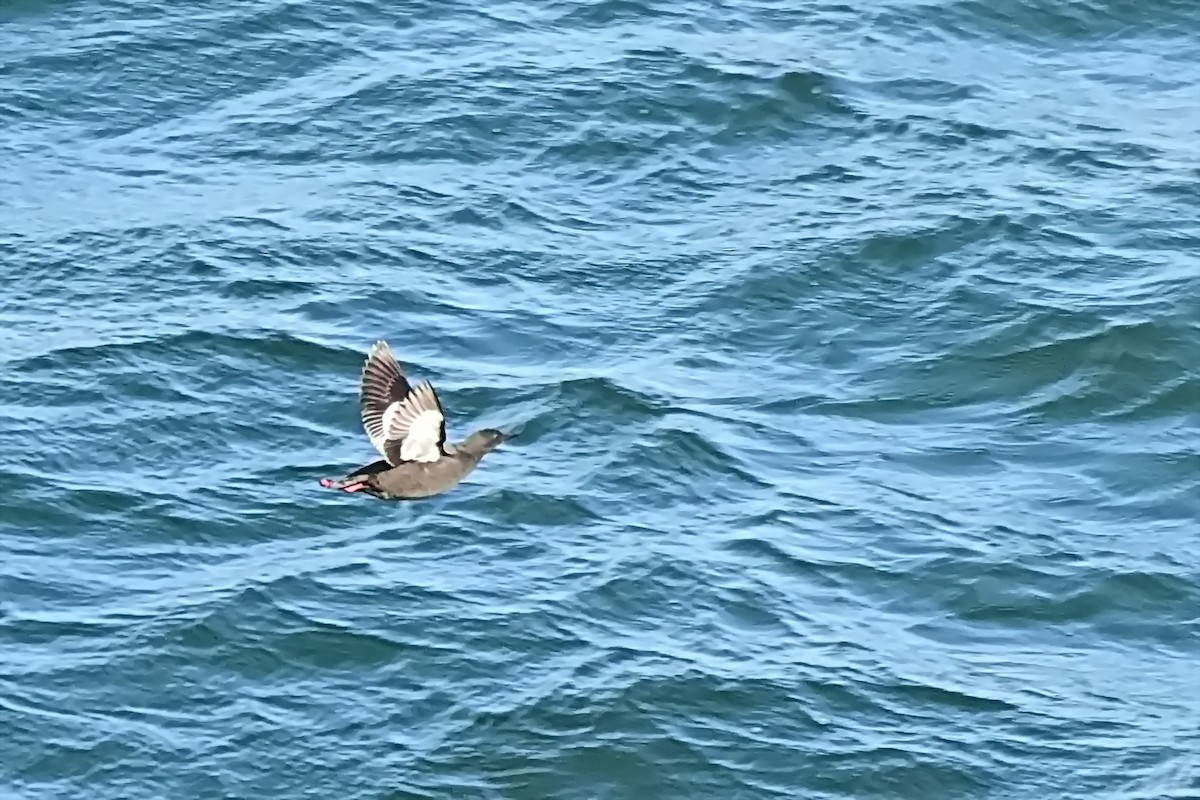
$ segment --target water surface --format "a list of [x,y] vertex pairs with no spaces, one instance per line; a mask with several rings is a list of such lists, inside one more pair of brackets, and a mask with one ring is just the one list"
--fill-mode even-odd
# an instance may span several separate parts
[[[0,794],[9,799],[444,798],[1198,798],[1200,605],[1200,7],[1191,2],[894,0],[857,7],[829,2],[282,2],[119,3],[0,1],[0,738]],[[456,438],[484,425],[523,429],[456,492],[423,504],[387,504],[322,490],[315,481],[373,460],[354,405],[362,356],[380,337],[441,393]]]

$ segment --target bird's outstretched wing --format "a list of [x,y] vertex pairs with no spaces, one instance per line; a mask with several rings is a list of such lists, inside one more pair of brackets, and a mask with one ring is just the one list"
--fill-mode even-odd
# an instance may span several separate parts
[[360,402],[362,421],[369,439],[379,452],[393,465],[406,461],[434,462],[444,454],[445,430],[444,414],[435,390],[427,381],[412,387],[385,341],[379,341],[374,345],[363,367],[360,388]]

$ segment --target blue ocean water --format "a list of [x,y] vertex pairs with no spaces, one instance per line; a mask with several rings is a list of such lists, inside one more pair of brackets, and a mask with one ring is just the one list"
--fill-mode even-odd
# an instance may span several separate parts
[[[4,800],[213,798],[613,798],[1200,798],[1200,29],[1200,5],[1184,0],[890,0],[857,6],[820,0],[395,2],[0,0],[0,795]],[[378,338],[439,390],[455,439],[485,425],[521,430],[455,491],[425,503],[391,504],[322,489],[316,481],[374,460],[355,406],[362,357]]]

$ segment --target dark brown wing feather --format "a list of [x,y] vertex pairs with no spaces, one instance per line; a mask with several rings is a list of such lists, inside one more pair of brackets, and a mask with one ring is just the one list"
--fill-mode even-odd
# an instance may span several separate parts
[[385,412],[392,403],[403,400],[412,391],[401,367],[384,341],[378,341],[373,347],[363,366],[360,382],[360,400],[361,418],[368,437],[379,452],[386,457],[384,446],[387,436],[384,421]]

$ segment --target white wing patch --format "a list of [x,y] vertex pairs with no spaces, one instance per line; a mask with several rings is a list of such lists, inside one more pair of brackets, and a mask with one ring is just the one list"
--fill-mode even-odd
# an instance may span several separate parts
[[389,460],[393,460],[387,452],[396,453],[395,443],[399,443],[398,459],[404,461],[431,462],[443,457],[442,446],[444,438],[444,417],[434,390],[428,382],[422,382],[413,388],[410,394],[400,401],[394,402],[387,407],[382,417],[383,439],[383,449]]
[[428,411],[420,412],[409,426],[409,432],[401,444],[400,456],[403,460],[412,461],[429,462],[438,460],[441,456],[438,439],[442,420],[442,416],[436,412]]

